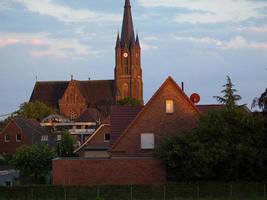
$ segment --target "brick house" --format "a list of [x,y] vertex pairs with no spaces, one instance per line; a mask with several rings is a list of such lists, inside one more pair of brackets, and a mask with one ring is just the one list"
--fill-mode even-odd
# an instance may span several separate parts
[[56,139],[52,137],[47,130],[40,125],[39,122],[33,119],[19,118],[15,118],[10,121],[3,130],[0,135],[0,154],[6,153],[15,154],[17,149],[22,145],[26,145],[30,146],[34,144],[38,145],[39,144],[43,144],[41,143],[47,144],[52,147],[56,145],[55,140]]
[[[154,152],[164,137],[175,134],[183,130],[190,130],[194,128],[201,112],[197,108],[171,77],[169,77],[156,92],[144,107],[116,106],[113,108],[115,112],[111,117],[111,124],[101,128],[83,145],[77,151],[83,157],[76,159],[59,159],[53,160],[53,183],[57,185],[63,184],[78,185],[111,184],[151,184],[162,183],[166,181],[166,172],[160,161],[154,158]],[[103,144],[104,134],[111,132],[110,143],[105,146],[107,150],[105,156],[97,157],[94,155],[103,155],[96,148],[94,150],[94,154],[89,154],[85,155],[87,151],[86,147],[96,147]]]

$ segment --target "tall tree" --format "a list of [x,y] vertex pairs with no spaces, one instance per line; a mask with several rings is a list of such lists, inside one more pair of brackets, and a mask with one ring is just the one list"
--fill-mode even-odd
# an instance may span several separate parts
[[60,157],[73,157],[76,155],[72,152],[74,152],[75,146],[75,141],[73,137],[69,132],[69,131],[65,130],[63,134],[61,140],[59,144],[59,151],[58,153]]
[[16,112],[17,116],[28,118],[31,118],[39,120],[43,119],[43,118],[55,113],[55,110],[54,110],[45,104],[41,102],[37,101],[36,102],[32,102],[24,103],[20,105],[20,109]]
[[258,99],[257,97],[253,100],[252,107],[252,108],[256,107],[260,107],[258,108],[262,109],[263,112],[267,112],[267,90],[266,88],[265,93],[264,91]]
[[241,96],[236,94],[234,94],[238,91],[232,87],[234,87],[234,84],[232,82],[230,77],[228,75],[227,78],[227,83],[224,85],[222,86],[226,89],[224,89],[220,92],[223,93],[223,96],[214,96],[214,98],[216,98],[218,102],[226,105],[228,109],[229,108],[232,108],[236,106],[237,104],[236,102],[240,100],[241,100]]
[[23,146],[18,149],[15,156],[15,164],[16,168],[20,171],[20,176],[23,182],[27,184],[31,183],[38,184],[47,182],[45,181],[52,167],[52,160],[55,156],[55,153],[46,145],[44,145],[38,146],[35,145],[31,147],[29,146]]

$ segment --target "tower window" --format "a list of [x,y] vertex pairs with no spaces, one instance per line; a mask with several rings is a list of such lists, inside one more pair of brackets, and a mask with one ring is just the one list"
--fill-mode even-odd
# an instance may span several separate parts
[[110,142],[110,134],[108,133],[107,132],[104,136],[104,142]]
[[174,104],[173,100],[166,100],[166,113],[169,114],[174,113]]

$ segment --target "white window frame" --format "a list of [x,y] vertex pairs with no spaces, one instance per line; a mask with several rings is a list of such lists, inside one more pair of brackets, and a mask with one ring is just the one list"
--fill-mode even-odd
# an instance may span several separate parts
[[106,133],[104,135],[104,142],[110,142],[110,140],[106,140],[106,135],[109,134],[110,137],[110,133]]
[[61,141],[62,137],[61,133],[60,135],[59,133],[57,136],[57,141]]
[[47,142],[48,140],[48,135],[41,135],[41,141],[43,142]]
[[166,112],[167,114],[171,114],[174,113],[174,101],[169,99],[165,101]]
[[154,133],[141,133],[140,140],[140,145],[141,149],[146,150],[151,150],[155,149],[155,137]]
[[[22,142],[22,134],[16,134],[16,142]],[[20,135],[21,139],[19,141],[18,139],[18,135]]]
[[[9,134],[5,134],[4,137],[4,142],[10,142],[10,134]],[[9,139],[7,141],[7,135],[9,136]]]

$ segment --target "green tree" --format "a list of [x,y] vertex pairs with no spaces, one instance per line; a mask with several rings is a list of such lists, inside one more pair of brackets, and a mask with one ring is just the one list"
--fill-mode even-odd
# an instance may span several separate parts
[[32,102],[26,103],[21,104],[19,110],[16,112],[17,116],[21,117],[37,119],[38,120],[40,120],[52,114],[55,114],[55,110],[54,110],[45,104],[41,102],[37,101],[36,102]]
[[130,97],[127,97],[127,98],[120,100],[116,103],[119,105],[126,105],[137,106],[141,106],[142,105],[141,101]]
[[166,165],[170,169],[171,173],[175,180],[266,180],[267,176],[267,149],[266,145],[267,139],[267,131],[264,125],[264,120],[260,115],[256,116],[246,113],[241,109],[235,109],[230,112],[226,109],[212,111],[205,115],[201,116],[196,128],[190,133],[177,134],[177,136],[165,139],[157,151],[157,155]]
[[253,100],[252,107],[252,108],[257,107],[259,107],[263,112],[267,112],[267,90],[266,88],[265,93],[264,91],[258,99],[257,97]]
[[59,143],[59,151],[58,153],[60,157],[75,157],[74,151],[75,145],[75,141],[73,137],[69,132],[69,131],[65,130],[63,134],[60,142]]
[[241,96],[236,94],[234,94],[238,91],[232,87],[234,87],[234,84],[232,82],[230,77],[228,75],[227,78],[227,83],[224,85],[222,86],[226,89],[224,89],[220,92],[223,93],[223,96],[214,96],[214,98],[216,98],[218,102],[224,104],[230,109],[234,108],[237,104],[235,103],[240,100],[241,100]]
[[52,159],[55,157],[55,153],[46,145],[37,146],[35,145],[31,147],[29,146],[23,146],[18,149],[15,156],[15,164],[16,168],[20,171],[20,176],[21,178],[23,183],[27,183],[42,184],[46,182],[47,181],[45,181],[48,175],[51,170],[52,163]]

